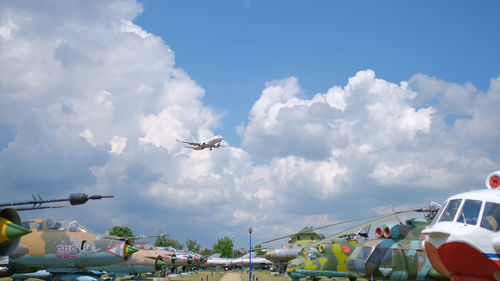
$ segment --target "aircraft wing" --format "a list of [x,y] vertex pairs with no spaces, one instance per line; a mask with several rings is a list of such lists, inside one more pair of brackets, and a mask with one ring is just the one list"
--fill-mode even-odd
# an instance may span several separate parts
[[192,142],[184,141],[177,139],[176,140],[177,142],[184,143],[188,144],[192,146],[200,146],[201,144],[202,143],[196,142]]

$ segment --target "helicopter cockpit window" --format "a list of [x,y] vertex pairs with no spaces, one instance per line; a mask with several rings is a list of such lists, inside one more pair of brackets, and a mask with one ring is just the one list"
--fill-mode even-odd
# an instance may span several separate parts
[[89,231],[84,227],[78,223],[76,222],[71,222],[66,229],[67,232],[83,232],[85,233]]
[[379,264],[382,256],[383,250],[379,247],[375,247],[375,248],[369,257],[368,262],[372,264]]
[[500,216],[500,204],[495,203],[491,202],[486,202],[485,205],[482,218],[481,221],[480,226],[489,230],[496,232],[499,230]]
[[367,246],[363,246],[360,250],[358,257],[359,260],[366,261],[366,260],[371,252],[372,251],[372,247]]
[[393,263],[393,250],[389,248],[390,249],[385,249],[382,259],[381,264],[384,265],[392,265]]
[[462,200],[463,199],[452,199],[454,200],[450,200],[443,213],[440,219],[439,218],[439,222],[453,221],[457,212],[458,208],[459,207]]
[[321,257],[320,253],[318,253],[318,251],[314,248],[310,248],[310,250],[308,254],[309,260],[317,259]]
[[479,213],[482,205],[482,201],[480,200],[465,200],[465,201],[457,219],[457,222],[466,223],[464,224],[471,225],[476,225],[478,221]]

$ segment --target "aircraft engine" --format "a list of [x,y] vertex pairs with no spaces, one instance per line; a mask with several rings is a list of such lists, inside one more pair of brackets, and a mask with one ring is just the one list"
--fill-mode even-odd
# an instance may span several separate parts
[[498,171],[491,173],[486,179],[486,185],[488,189],[497,189],[500,185],[500,171]]
[[377,238],[390,238],[391,236],[391,229],[392,225],[380,225],[382,226],[378,226],[375,231],[375,234]]
[[0,211],[0,256],[7,256],[13,253],[18,246],[20,241],[20,237],[25,234],[30,233],[28,229],[21,227],[21,220],[16,210],[10,208],[6,208]]

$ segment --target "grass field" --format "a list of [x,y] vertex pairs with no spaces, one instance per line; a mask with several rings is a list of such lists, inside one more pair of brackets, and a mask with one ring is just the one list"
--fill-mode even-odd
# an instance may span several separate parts
[[[267,270],[252,270],[252,275],[255,277],[252,277],[252,281],[288,281],[292,280],[287,276],[289,275],[273,274],[273,275]],[[248,271],[242,271],[244,272],[240,274],[241,278],[241,281],[247,281],[249,280],[249,276]]]
[[[219,281],[223,278],[227,271],[209,271],[211,270],[203,271],[199,270],[193,274],[183,276],[179,275],[174,277],[170,276],[169,279],[172,281]],[[269,270],[252,270],[252,275],[256,276],[250,281],[290,281],[291,279],[286,275],[275,274],[271,274]],[[241,281],[248,281],[249,279],[248,271],[244,271],[240,273]],[[323,278],[321,279],[324,280],[349,281],[349,278],[337,278],[333,279]],[[0,281],[11,281],[11,278],[0,278]],[[120,280],[131,280],[131,277],[121,277]],[[143,280],[153,281],[152,277],[140,279]],[[40,281],[40,279],[36,279],[28,279],[28,281]],[[241,272],[238,270],[233,271],[228,272]]]

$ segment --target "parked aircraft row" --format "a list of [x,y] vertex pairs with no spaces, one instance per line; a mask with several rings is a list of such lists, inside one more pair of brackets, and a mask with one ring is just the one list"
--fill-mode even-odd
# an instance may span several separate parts
[[[486,182],[488,189],[457,194],[448,198],[439,210],[432,206],[424,209],[401,212],[379,217],[326,238],[314,236],[312,229],[304,229],[291,238],[303,243],[296,257],[288,262],[287,272],[293,281],[309,276],[314,280],[320,277],[341,277],[383,280],[470,281],[500,280],[500,239],[498,235],[500,220],[500,171],[488,175]],[[0,213],[0,247],[1,261],[0,276],[12,276],[16,279],[25,279],[29,276],[59,280],[79,280],[100,281],[100,275],[105,272],[111,275],[120,273],[135,274],[163,270],[167,267],[198,265],[211,266],[239,266],[249,264],[249,257],[234,259],[223,259],[214,255],[205,261],[201,256],[183,252],[176,252],[171,249],[159,249],[149,245],[133,246],[134,238],[122,238],[94,233],[77,222],[50,219],[21,221],[15,209],[5,208]],[[355,230],[415,211],[425,212],[425,218],[411,218],[397,225],[381,224],[374,230],[375,239],[367,239],[366,233]],[[0,205],[0,207],[33,204],[33,207],[20,209],[33,209],[46,208],[41,204],[60,200],[34,200]],[[79,205],[90,199],[99,199],[107,196],[89,196],[81,194],[63,200]],[[270,260],[252,256],[252,263],[270,264]],[[290,253],[288,259],[292,258],[296,253]],[[267,257],[272,257],[269,250]]]

